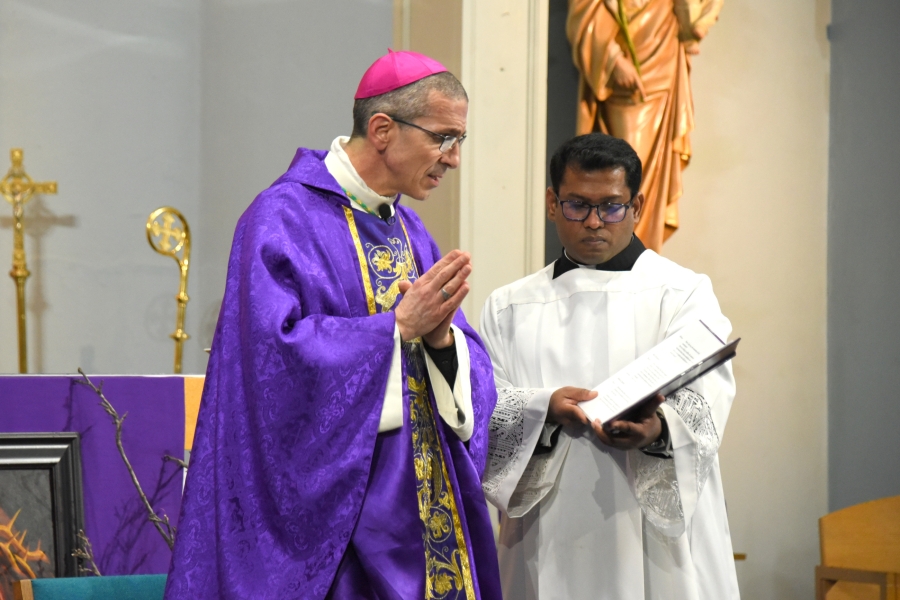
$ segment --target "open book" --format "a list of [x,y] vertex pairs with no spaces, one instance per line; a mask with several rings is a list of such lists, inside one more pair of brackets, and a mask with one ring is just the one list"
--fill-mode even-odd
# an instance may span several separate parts
[[604,424],[621,417],[642,403],[659,394],[666,396],[734,357],[739,338],[727,344],[713,333],[703,322],[698,320],[676,332],[593,389],[599,393],[595,399],[580,403],[579,406],[591,420],[599,419]]

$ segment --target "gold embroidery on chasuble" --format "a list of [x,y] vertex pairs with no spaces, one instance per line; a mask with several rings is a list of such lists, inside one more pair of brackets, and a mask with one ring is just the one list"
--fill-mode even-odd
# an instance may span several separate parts
[[374,293],[375,301],[381,308],[381,313],[393,308],[397,301],[400,281],[417,279],[416,267],[409,246],[400,239],[395,237],[389,237],[386,244],[376,244],[368,243],[364,245],[369,266],[375,276],[374,281],[375,288]]
[[360,265],[362,278],[364,289],[367,299],[367,307],[370,316],[375,314],[376,310],[374,297],[369,276],[364,253],[353,213],[353,209],[349,207],[343,207],[352,239],[356,248],[358,261]]
[[[438,426],[430,403],[422,339],[402,343],[402,354],[407,373],[408,398],[419,516],[423,524],[423,542],[426,570],[425,576],[426,600],[475,600],[475,596],[468,551],[455,496],[438,435]],[[419,276],[405,223],[398,215],[404,238],[392,237],[374,243],[361,241],[352,208],[344,207],[349,229],[355,245],[370,314],[392,310],[397,302],[400,281],[414,281]]]
[[402,239],[391,235],[382,243],[363,242],[360,237],[353,212],[350,207],[343,207],[353,241],[356,248],[370,315],[380,312],[387,312],[393,309],[399,296],[399,284],[403,281],[414,281],[419,277],[404,222],[400,220],[404,235]]

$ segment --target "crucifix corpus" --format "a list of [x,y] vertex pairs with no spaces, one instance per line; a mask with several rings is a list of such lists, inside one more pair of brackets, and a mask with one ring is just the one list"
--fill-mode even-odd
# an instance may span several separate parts
[[155,251],[166,256],[170,256],[178,263],[180,270],[180,281],[179,292],[176,296],[177,305],[176,328],[175,332],[169,336],[175,340],[174,373],[178,374],[182,373],[182,366],[183,344],[190,336],[184,332],[184,322],[186,305],[189,300],[187,293],[187,284],[189,267],[191,239],[189,226],[183,215],[173,207],[161,207],[152,212],[149,217],[146,226],[148,242]]
[[4,178],[0,182],[0,192],[13,207],[14,225],[14,244],[12,269],[9,273],[16,283],[17,293],[17,318],[19,373],[27,373],[27,338],[25,292],[25,281],[31,275],[26,265],[26,257],[24,243],[24,205],[36,194],[57,194],[57,181],[34,182],[23,168],[23,150],[15,147],[10,153],[12,165]]

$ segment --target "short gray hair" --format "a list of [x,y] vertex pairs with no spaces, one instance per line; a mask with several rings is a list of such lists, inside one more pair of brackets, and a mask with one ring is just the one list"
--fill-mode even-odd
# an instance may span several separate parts
[[445,71],[424,78],[381,95],[355,100],[353,108],[353,128],[351,137],[366,137],[369,121],[376,113],[383,113],[405,121],[410,121],[426,115],[429,109],[428,100],[431,92],[433,91],[453,100],[469,100],[465,90],[457,78],[449,72]]

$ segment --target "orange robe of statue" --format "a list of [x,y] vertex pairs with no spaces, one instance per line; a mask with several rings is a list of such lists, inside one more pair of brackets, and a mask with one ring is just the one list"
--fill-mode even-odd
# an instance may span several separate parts
[[[696,45],[716,19],[723,0],[570,0],[566,34],[572,46],[573,60],[581,75],[577,121],[577,134],[601,131],[628,141],[637,152],[642,162],[644,175],[641,189],[646,199],[643,215],[635,231],[646,246],[659,252],[663,243],[678,227],[678,201],[682,193],[682,172],[691,158],[690,134],[694,127],[693,106],[689,79],[690,63],[686,49],[695,52]],[[618,58],[625,57],[631,63],[635,62],[629,51],[628,40],[620,25],[621,7],[637,60],[644,93],[618,86],[612,76]]]

